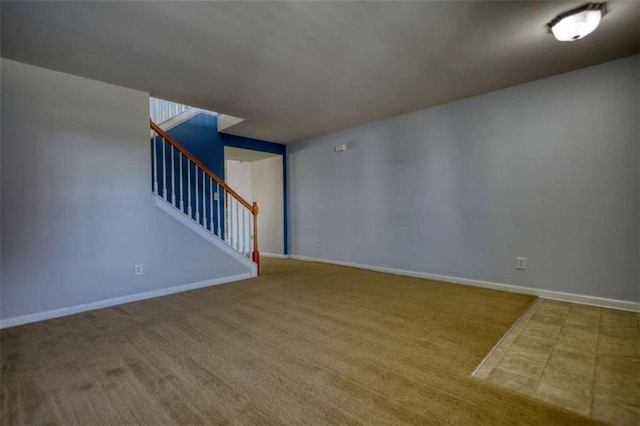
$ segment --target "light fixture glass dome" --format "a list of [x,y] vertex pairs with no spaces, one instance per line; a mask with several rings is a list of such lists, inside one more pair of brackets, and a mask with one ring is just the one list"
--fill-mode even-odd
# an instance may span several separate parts
[[551,30],[556,39],[560,41],[574,41],[582,38],[593,32],[598,26],[602,17],[602,10],[585,10],[563,18],[551,27]]
[[607,7],[606,3],[588,3],[580,7],[561,14],[552,20],[547,26],[549,32],[553,34],[556,39],[563,42],[579,40],[593,32],[598,26],[602,18],[607,13]]

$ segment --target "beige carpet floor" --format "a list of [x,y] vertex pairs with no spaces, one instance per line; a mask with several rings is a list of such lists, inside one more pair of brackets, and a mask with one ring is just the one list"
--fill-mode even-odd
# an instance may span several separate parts
[[288,260],[265,259],[262,277],[2,330],[1,335],[2,370],[0,407],[2,424],[114,425],[125,424],[559,424],[591,424],[593,420],[470,376],[484,356],[534,300],[528,296],[384,274],[343,267]]

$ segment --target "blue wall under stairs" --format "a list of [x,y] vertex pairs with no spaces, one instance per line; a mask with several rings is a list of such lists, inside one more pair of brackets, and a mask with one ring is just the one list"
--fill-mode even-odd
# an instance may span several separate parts
[[[217,132],[217,117],[207,114],[199,114],[170,129],[168,133],[188,151],[218,176],[224,179],[224,147],[227,146],[259,151],[282,155],[283,163],[284,237],[284,254],[288,254],[287,211],[286,145],[221,133]],[[224,222],[224,210],[221,202],[219,219],[215,200],[211,211],[209,182],[205,179],[204,198],[205,203],[202,205],[202,189],[201,174],[198,179],[198,190],[200,206],[204,206],[207,219],[207,229],[211,228],[211,213],[214,219],[214,228],[218,227],[218,218],[222,226]],[[177,150],[174,155],[174,169],[177,173],[174,180],[171,174],[171,147],[167,143],[165,147],[168,198],[170,202],[174,184],[176,193],[176,205],[179,205],[179,156]],[[158,136],[155,141],[157,152],[158,187],[159,194],[163,194],[162,147],[162,139]],[[187,161],[183,157],[183,183],[184,213],[187,214]],[[195,207],[195,172],[192,166],[191,171],[191,205]],[[191,215],[195,220],[195,208]],[[202,211],[199,218],[202,224]],[[216,191],[215,184],[212,192]]]

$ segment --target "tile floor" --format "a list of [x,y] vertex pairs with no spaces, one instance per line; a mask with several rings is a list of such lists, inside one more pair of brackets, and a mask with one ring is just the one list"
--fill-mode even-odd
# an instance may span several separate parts
[[640,314],[542,299],[538,299],[502,339],[475,372],[474,376],[568,409],[617,425],[640,425]]

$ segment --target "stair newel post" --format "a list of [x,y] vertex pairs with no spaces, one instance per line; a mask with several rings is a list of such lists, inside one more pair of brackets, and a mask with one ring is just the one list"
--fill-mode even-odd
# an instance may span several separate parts
[[258,275],[260,274],[260,257],[258,249],[258,227],[257,218],[259,211],[258,203],[254,201],[252,206],[253,224],[253,253],[252,260],[256,263]]

